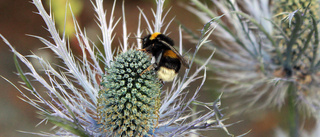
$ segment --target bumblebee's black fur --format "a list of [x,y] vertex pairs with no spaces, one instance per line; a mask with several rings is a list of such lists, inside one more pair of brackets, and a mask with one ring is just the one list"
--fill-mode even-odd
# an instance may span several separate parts
[[174,44],[173,40],[163,34],[159,34],[155,39],[151,40],[150,41],[151,33],[143,38],[143,49],[152,54],[156,59],[156,61],[160,56],[160,59],[160,60],[157,65],[159,66],[154,69],[157,70],[162,66],[170,69],[174,69],[176,73],[180,70],[181,64],[179,58],[172,58],[167,56],[163,56],[163,54],[167,52],[169,51],[167,50],[171,50],[169,47],[160,41],[159,40],[165,41],[166,42],[171,46],[175,45]]
[[[165,56],[163,56],[160,61],[159,64],[159,66],[163,66],[167,68],[175,70],[175,71],[177,74],[180,69],[181,65],[181,64],[180,60],[177,58],[173,58]],[[158,67],[156,68],[154,69],[157,70],[160,68]]]

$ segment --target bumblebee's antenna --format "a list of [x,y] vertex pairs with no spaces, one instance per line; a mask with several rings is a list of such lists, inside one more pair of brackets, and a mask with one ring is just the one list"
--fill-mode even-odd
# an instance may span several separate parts
[[129,38],[133,38],[140,39],[144,39],[140,37],[127,37]]

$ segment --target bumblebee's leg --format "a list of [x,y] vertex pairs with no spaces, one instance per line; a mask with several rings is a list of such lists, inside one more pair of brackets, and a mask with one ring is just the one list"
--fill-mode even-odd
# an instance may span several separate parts
[[139,51],[146,52],[148,50],[144,49],[136,49]]
[[160,80],[161,88],[164,86],[164,81],[160,79],[159,82]]
[[148,46],[142,49],[138,49],[136,50],[141,51],[145,52],[149,51],[153,48],[154,44],[150,45],[152,46]]
[[151,65],[141,73],[140,72],[140,76],[147,71],[149,71],[154,68],[157,68],[159,63],[160,63],[162,57],[163,51],[164,50],[162,50],[159,55],[156,59],[155,63]]
[[157,67],[157,64],[153,63],[155,64],[150,65],[149,67],[139,74],[140,76],[144,73],[151,70],[152,69]]

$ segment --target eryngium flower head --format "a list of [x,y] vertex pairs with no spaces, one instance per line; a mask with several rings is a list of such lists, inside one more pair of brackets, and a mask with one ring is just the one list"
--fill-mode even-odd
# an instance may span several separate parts
[[111,67],[107,69],[107,74],[103,78],[102,85],[104,89],[99,92],[98,107],[98,111],[100,118],[100,123],[103,124],[102,129],[108,134],[115,136],[146,136],[149,130],[155,128],[158,117],[157,115],[160,104],[160,89],[161,85],[158,80],[153,69],[149,71],[145,71],[151,64],[150,57],[144,52],[135,50],[131,50],[117,56],[114,62],[111,63]]
[[[210,9],[200,2],[195,0],[194,2],[197,7],[186,7],[205,22],[213,17],[222,16],[213,34],[214,38],[212,43],[207,46],[209,48],[217,48],[216,54],[218,57],[210,62],[210,67],[217,75],[213,78],[223,84],[220,91],[224,92],[226,96],[241,97],[240,103],[235,104],[235,112],[252,111],[275,107],[280,109],[288,98],[289,94],[288,90],[290,85],[294,86],[294,104],[308,114],[319,111],[320,104],[319,83],[319,69],[320,65],[319,61],[320,57],[318,53],[319,49],[319,32],[317,26],[319,11],[317,0],[296,0],[276,1],[263,0],[259,1],[255,0],[243,1],[219,0],[213,1],[214,8]],[[271,15],[284,15],[286,18],[278,20]],[[281,13],[275,9],[281,10]]]

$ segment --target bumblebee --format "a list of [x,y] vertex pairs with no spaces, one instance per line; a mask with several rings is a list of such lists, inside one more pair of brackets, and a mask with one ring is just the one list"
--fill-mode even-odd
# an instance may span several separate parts
[[180,69],[181,65],[181,63],[187,68],[189,68],[189,64],[187,62],[179,53],[173,46],[174,44],[173,40],[165,35],[158,32],[152,34],[150,34],[142,38],[143,49],[142,50],[152,54],[155,58],[155,63],[151,66],[154,67],[157,72],[158,78],[163,81],[165,82],[169,82],[173,80],[177,75]]

